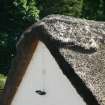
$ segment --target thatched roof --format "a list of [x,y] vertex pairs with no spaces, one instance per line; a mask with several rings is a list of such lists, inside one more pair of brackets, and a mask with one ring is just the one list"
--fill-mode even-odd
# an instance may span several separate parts
[[17,44],[17,55],[15,59],[15,61],[13,61],[13,66],[10,73],[9,72],[9,77],[7,81],[5,92],[4,97],[5,95],[4,101],[4,105],[9,105],[10,102],[16,91],[28,64],[31,58],[36,46],[38,42],[38,40],[40,40],[45,43],[48,48],[56,60],[62,71],[72,84],[80,95],[88,105],[105,105],[105,22],[99,22],[82,19],[71,17],[59,15],[50,15],[41,20],[33,25],[27,30],[25,31],[21,37],[19,42]]

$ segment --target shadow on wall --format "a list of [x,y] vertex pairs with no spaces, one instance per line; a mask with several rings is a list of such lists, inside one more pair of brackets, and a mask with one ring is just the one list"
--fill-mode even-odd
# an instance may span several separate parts
[[87,88],[85,84],[74,71],[72,67],[69,65],[71,64],[69,64],[64,60],[63,55],[62,57],[58,50],[58,48],[54,46],[49,46],[53,44],[49,44],[45,42],[48,47],[48,49],[49,49],[56,60],[59,66],[64,74],[69,80],[75,88],[79,94],[84,100],[87,104],[88,105],[99,105],[98,101],[96,100],[95,96],[93,96],[92,92]]

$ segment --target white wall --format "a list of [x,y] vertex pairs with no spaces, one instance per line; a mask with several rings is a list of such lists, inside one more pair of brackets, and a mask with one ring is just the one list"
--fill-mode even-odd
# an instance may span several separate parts
[[[22,81],[14,98],[11,104],[12,105],[86,105],[83,101],[82,99],[77,93],[69,81],[62,73],[54,58],[52,56],[46,47],[43,43],[39,42],[39,43],[31,61],[29,65]],[[37,90],[39,90],[43,88],[43,84],[45,89],[45,90],[47,94],[45,95],[40,95],[35,92]]]

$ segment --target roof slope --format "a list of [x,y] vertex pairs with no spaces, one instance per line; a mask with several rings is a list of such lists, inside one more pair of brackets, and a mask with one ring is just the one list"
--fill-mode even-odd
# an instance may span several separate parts
[[43,40],[47,45],[50,50],[62,69],[64,73],[69,79],[80,94],[89,105],[97,105],[98,103],[101,105],[105,105],[105,22],[101,22],[91,21],[83,19],[79,19],[71,17],[64,16],[58,15],[51,15],[43,19],[32,28],[32,33],[36,32],[37,33],[39,34],[39,39]]
[[[29,51],[27,47],[27,39],[31,41],[31,40],[38,39],[44,42],[47,46],[58,63],[62,70],[64,74],[70,81],[76,89],[77,91],[83,98],[87,104],[88,105],[105,105],[105,22],[99,22],[82,19],[71,17],[60,15],[51,15],[44,18],[40,21],[31,26],[29,29],[24,32],[20,40],[17,45],[18,51],[19,52],[20,50],[18,49],[27,48],[29,54]],[[21,56],[22,60],[24,56],[27,56],[25,52],[25,51],[22,50],[22,57]],[[27,38],[31,35],[30,39]]]

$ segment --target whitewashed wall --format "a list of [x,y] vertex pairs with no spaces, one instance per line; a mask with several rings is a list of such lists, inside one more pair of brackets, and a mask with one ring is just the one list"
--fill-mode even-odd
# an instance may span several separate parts
[[[63,74],[56,62],[54,58],[52,56],[49,51],[46,47],[42,42],[39,42],[39,43],[35,52],[29,65],[21,83],[16,94],[15,95],[13,100],[11,104],[12,105],[86,105],[82,99],[78,94],[69,81]],[[40,95],[35,92],[37,90],[42,90],[43,88],[43,86],[47,94],[45,95]]]

